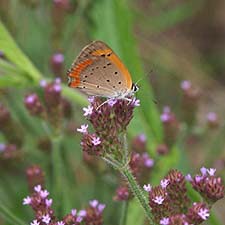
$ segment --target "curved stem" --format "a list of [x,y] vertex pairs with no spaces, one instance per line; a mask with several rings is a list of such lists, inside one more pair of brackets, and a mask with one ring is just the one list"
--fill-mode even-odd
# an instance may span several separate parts
[[144,210],[147,217],[151,223],[152,224],[154,225],[153,217],[151,212],[150,207],[141,187],[138,184],[135,178],[131,172],[128,166],[122,170],[119,171],[124,175],[124,176],[127,180],[132,191],[134,195],[138,200]]

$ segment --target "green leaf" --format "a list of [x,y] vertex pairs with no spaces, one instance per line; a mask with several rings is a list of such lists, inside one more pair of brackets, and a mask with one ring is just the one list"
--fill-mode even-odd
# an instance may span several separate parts
[[34,81],[40,80],[42,76],[41,75],[40,73],[34,66],[31,62],[24,54],[17,45],[1,21],[0,22],[0,49],[4,54],[8,60],[15,64],[21,71],[24,71],[28,78]]

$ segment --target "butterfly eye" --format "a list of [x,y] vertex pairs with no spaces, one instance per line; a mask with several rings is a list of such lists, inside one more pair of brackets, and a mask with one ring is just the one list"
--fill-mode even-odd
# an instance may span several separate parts
[[132,88],[131,88],[133,92],[137,92],[139,89],[139,88],[136,84],[132,84]]

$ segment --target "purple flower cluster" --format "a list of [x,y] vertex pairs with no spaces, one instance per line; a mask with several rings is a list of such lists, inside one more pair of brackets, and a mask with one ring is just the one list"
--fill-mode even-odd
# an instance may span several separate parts
[[[149,194],[149,205],[151,208],[154,218],[155,222],[161,225],[191,224],[199,224],[208,219],[210,212],[211,204],[220,199],[224,197],[224,187],[220,178],[215,178],[215,169],[211,169],[201,168],[202,175],[197,175],[193,178],[189,175],[185,177],[177,170],[171,170],[163,180],[162,179],[159,186],[153,187],[149,184],[143,187]],[[196,191],[197,190],[204,198],[206,200],[203,202],[194,202],[192,203],[187,194],[186,181],[190,181]]]
[[55,128],[59,128],[61,125],[61,121],[63,116],[67,118],[71,116],[71,107],[69,102],[61,96],[61,81],[58,77],[52,83],[48,83],[44,80],[40,80],[40,85],[43,89],[44,93],[43,94],[43,99],[39,97],[36,93],[31,93],[25,96],[24,101],[25,106],[31,115],[38,117],[50,122],[51,125]]
[[96,133],[88,133],[88,125],[80,125],[82,126],[76,130],[84,135],[83,136],[81,144],[84,151],[90,154],[95,155],[99,155],[103,156],[106,154],[113,154],[114,158],[120,161],[123,156],[121,154],[121,149],[123,148],[120,135],[125,132],[128,125],[132,118],[134,108],[140,104],[138,100],[134,98],[129,101],[120,99],[111,99],[105,102],[103,99],[96,97],[89,98],[90,106],[83,108],[84,112],[84,116],[89,120],[93,127]]
[[215,175],[216,169],[212,168],[208,169],[204,167],[202,168],[201,169],[201,173],[200,175],[196,175],[192,178],[189,174],[186,178],[187,179],[190,181],[194,189],[200,193],[205,200],[205,201],[209,203],[213,203],[220,199],[224,197],[224,186],[221,177],[216,177]]
[[89,206],[84,210],[77,211],[76,209],[72,209],[70,213],[63,217],[63,219],[59,220],[55,215],[54,211],[52,208],[53,199],[49,198],[48,199],[49,193],[47,190],[43,189],[41,185],[36,185],[33,190],[34,190],[32,195],[27,197],[23,199],[23,205],[30,205],[32,208],[35,214],[35,219],[29,224],[32,225],[72,225],[70,224],[77,225],[81,224],[86,225],[102,225],[103,221],[102,214],[105,207],[105,205],[100,203],[96,200],[90,201]]

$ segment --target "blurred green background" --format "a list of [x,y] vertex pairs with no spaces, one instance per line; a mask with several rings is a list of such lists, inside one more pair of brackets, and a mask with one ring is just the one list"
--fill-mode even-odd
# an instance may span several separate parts
[[[93,40],[101,40],[106,42],[121,58],[131,73],[134,82],[139,80],[140,89],[136,96],[141,99],[141,106],[136,112],[128,131],[130,139],[141,133],[145,133],[148,140],[148,148],[152,157],[156,157],[156,147],[163,142],[163,129],[160,119],[160,114],[165,105],[169,105],[181,123],[181,129],[176,142],[168,155],[161,158],[157,167],[151,178],[151,183],[156,184],[167,171],[172,168],[178,168],[184,173],[197,171],[202,166],[217,168],[220,175],[224,178],[225,158],[224,124],[225,106],[224,102],[225,96],[224,88],[225,82],[225,13],[225,1],[221,0],[182,0],[70,0],[53,1],[35,0],[0,0],[0,50],[11,63],[7,64],[4,60],[0,60],[0,100],[9,110],[23,137],[23,144],[19,147],[23,153],[22,159],[6,166],[5,164],[0,165],[0,204],[7,208],[1,210],[0,224],[14,224],[6,219],[8,211],[27,223],[32,220],[33,216],[30,209],[21,206],[22,200],[28,193],[25,174],[26,167],[34,163],[40,165],[46,173],[47,187],[51,194],[54,189],[54,183],[51,172],[52,161],[51,156],[38,148],[38,140],[44,136],[40,120],[29,115],[23,104],[23,98],[29,91],[37,91],[41,79],[51,80],[60,75],[63,83],[63,96],[69,100],[72,105],[73,117],[65,121],[65,129],[61,147],[61,153],[63,165],[63,201],[61,202],[64,214],[74,207],[82,207],[91,199],[96,198],[107,205],[104,215],[106,224],[119,224],[120,213],[122,204],[112,200],[117,183],[115,173],[104,167],[101,176],[97,176],[83,163],[80,145],[80,135],[75,132],[67,131],[72,127],[73,131],[83,123],[82,112],[82,107],[87,104],[86,97],[75,90],[68,89],[66,83],[66,72],[75,58],[83,47]],[[194,87],[199,90],[200,95],[196,104],[195,119],[191,123],[182,120],[182,91],[180,86],[181,80],[190,80]],[[134,199],[129,205],[128,212],[127,224],[143,224],[143,213]],[[215,204],[213,216],[208,224],[223,224],[225,205],[222,200]],[[56,52],[64,55],[64,61],[59,74],[55,72],[52,63],[52,57]],[[209,129],[207,125],[207,113],[212,111],[218,114],[218,125],[216,129]],[[0,133],[0,142],[7,142],[6,138]]]

